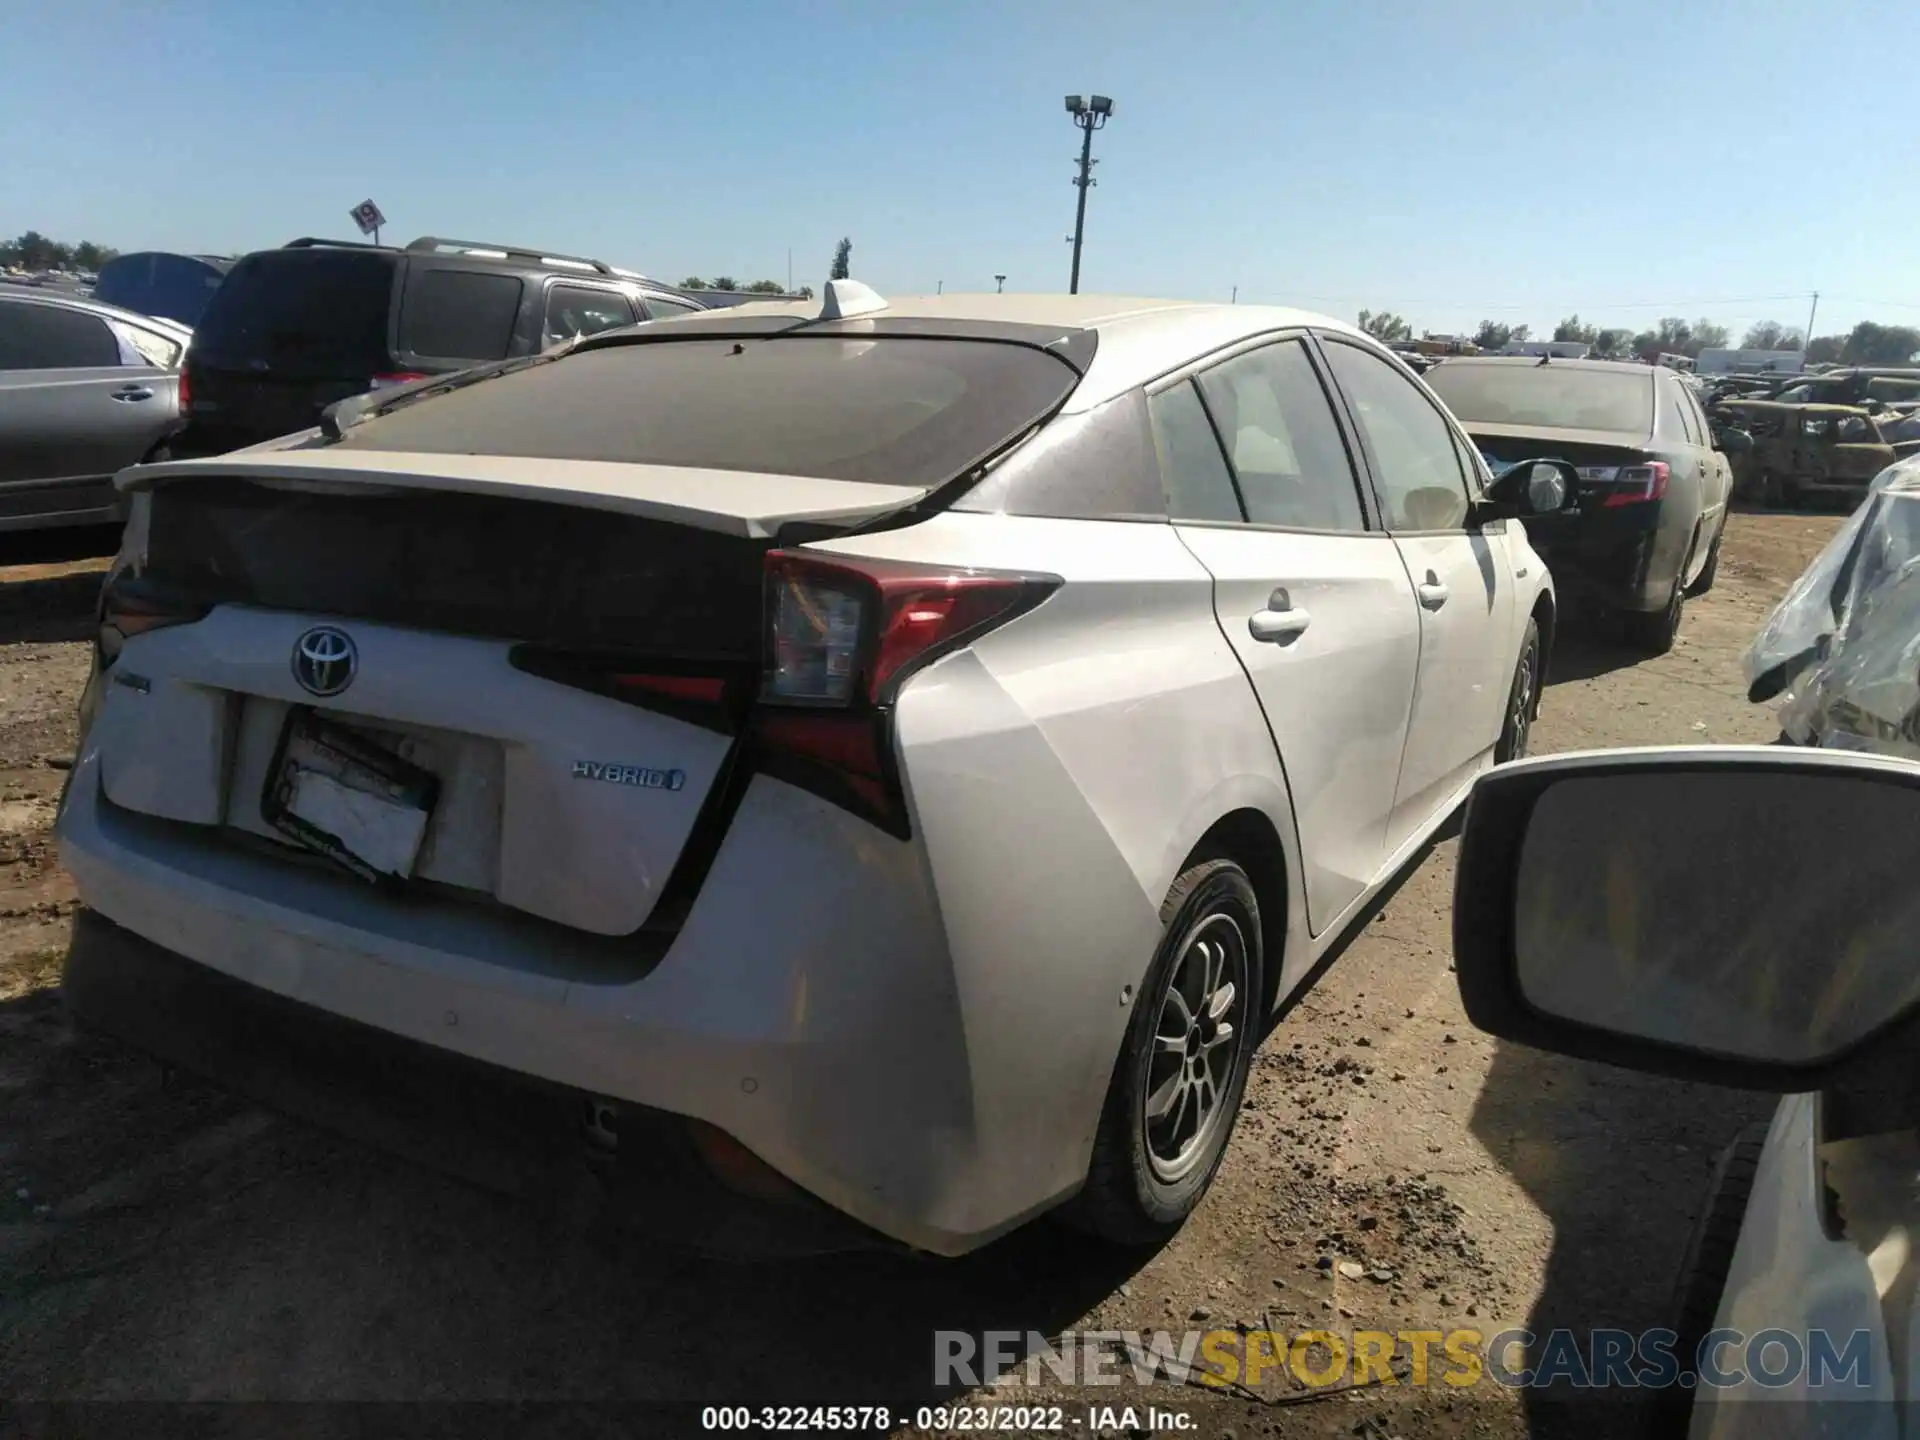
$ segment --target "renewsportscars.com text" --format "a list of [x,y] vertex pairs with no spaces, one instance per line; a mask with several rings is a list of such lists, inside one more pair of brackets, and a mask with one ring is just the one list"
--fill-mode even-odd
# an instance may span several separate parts
[[1369,1385],[1469,1387],[1489,1383],[1509,1388],[1543,1389],[1799,1388],[1827,1399],[1875,1395],[1877,1352],[1869,1331],[1711,1331],[1691,1355],[1681,1355],[1673,1330],[1557,1329],[1538,1335],[1525,1328],[1461,1329],[1246,1331],[1067,1332],[1055,1338],[1019,1331],[938,1331],[934,1333],[933,1380],[936,1386],[976,1386],[1000,1380],[1085,1386],[1169,1383],[1259,1388],[1265,1380],[1288,1377],[1311,1388]]

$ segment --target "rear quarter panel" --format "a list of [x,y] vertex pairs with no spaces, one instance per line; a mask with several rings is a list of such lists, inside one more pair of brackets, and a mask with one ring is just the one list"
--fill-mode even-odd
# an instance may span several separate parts
[[1282,993],[1307,967],[1298,855],[1284,773],[1247,679],[1214,621],[1211,578],[1165,524],[1073,521],[948,513],[903,530],[830,542],[817,548],[913,561],[1049,572],[1067,581],[1042,607],[932,666],[903,690],[896,714],[901,765],[931,867],[974,1060],[975,1105],[982,1135],[997,1135],[1011,1165],[1042,1168],[1059,1194],[1079,1183],[1137,988],[1160,940],[1159,907],[1193,847],[1221,816],[1240,807],[1260,811],[1280,834],[1287,857],[1287,954],[1266,959],[1283,970]]

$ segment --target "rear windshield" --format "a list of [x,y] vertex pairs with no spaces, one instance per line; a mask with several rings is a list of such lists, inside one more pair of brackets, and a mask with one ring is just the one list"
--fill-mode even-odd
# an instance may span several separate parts
[[1441,363],[1423,378],[1465,425],[1479,423],[1624,432],[1643,437],[1652,431],[1655,380],[1650,370],[1623,367],[1617,371],[1540,365],[1469,365],[1456,362]]
[[926,488],[956,477],[1057,409],[1078,379],[1064,361],[1033,347],[1006,343],[897,337],[856,339],[818,334],[753,340],[693,340],[626,344],[581,352],[418,401],[352,428],[340,444],[355,449],[629,462],[807,476]]
[[232,269],[204,313],[195,334],[194,357],[224,367],[263,362],[274,372],[352,378],[388,370],[387,335],[395,257],[387,253],[315,249],[291,249],[250,255]]

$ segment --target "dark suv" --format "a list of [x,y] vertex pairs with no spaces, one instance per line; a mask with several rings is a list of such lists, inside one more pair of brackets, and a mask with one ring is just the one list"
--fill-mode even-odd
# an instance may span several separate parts
[[246,256],[228,273],[197,324],[180,386],[186,427],[171,443],[176,457],[220,453],[314,426],[328,405],[367,391],[537,351],[578,335],[705,309],[691,296],[602,262],[509,246],[423,237],[402,248],[308,238]]

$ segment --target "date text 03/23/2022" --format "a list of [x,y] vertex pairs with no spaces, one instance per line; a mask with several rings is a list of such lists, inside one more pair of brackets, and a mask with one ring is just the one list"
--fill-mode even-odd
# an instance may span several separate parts
[[[1011,1433],[1191,1432],[1197,1423],[1188,1412],[1151,1406],[960,1406],[919,1406],[911,1415],[912,1429],[938,1434]],[[887,1432],[910,1419],[904,1412],[897,1417],[886,1407],[850,1406],[707,1406],[701,1412],[702,1428],[709,1431],[818,1433],[833,1430]]]

